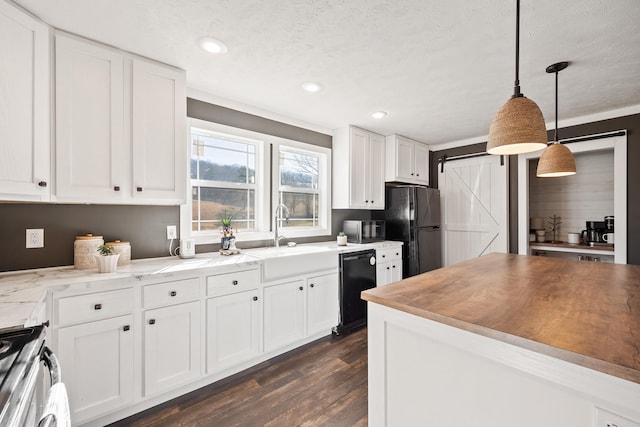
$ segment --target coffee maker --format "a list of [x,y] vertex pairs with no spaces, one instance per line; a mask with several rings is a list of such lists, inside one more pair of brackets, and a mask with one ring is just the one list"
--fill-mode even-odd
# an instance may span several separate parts
[[586,221],[586,230],[582,230],[582,238],[584,242],[590,246],[594,246],[606,243],[603,237],[607,232],[607,224],[603,221]]

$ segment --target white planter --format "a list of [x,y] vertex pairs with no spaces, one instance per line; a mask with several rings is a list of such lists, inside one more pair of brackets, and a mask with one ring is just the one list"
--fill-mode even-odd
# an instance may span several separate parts
[[340,246],[346,246],[347,244],[347,237],[346,235],[344,236],[337,236],[337,245]]
[[98,267],[98,273],[111,273],[116,271],[118,259],[120,256],[120,254],[114,254],[112,255],[105,255],[107,256],[99,255],[95,255],[96,260]]

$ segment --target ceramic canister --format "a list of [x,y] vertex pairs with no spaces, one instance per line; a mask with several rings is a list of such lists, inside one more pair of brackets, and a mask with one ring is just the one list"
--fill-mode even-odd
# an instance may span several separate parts
[[131,247],[129,242],[125,242],[118,240],[111,242],[107,242],[106,245],[112,247],[114,254],[119,254],[120,256],[118,260],[117,265],[126,265],[130,263],[131,257]]
[[103,236],[95,236],[91,234],[85,234],[87,235],[76,236],[74,244],[74,268],[81,270],[97,268],[97,265],[94,257],[97,253],[99,246],[104,244]]

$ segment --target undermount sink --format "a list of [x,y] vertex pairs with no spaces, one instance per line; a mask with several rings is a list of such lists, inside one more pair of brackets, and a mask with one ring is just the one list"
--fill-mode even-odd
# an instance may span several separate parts
[[306,274],[312,272],[333,269],[338,267],[338,253],[326,247],[301,245],[292,247],[287,246],[253,249],[247,250],[245,253],[256,258],[262,259],[262,281],[267,282],[289,277]]

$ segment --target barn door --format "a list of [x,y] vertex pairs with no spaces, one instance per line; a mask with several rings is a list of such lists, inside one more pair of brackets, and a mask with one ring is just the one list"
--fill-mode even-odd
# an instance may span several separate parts
[[508,195],[507,191],[508,167],[500,164],[500,156],[487,156],[445,162],[444,171],[439,170],[439,184],[443,215],[443,264],[446,266],[475,257],[494,252],[508,253]]

